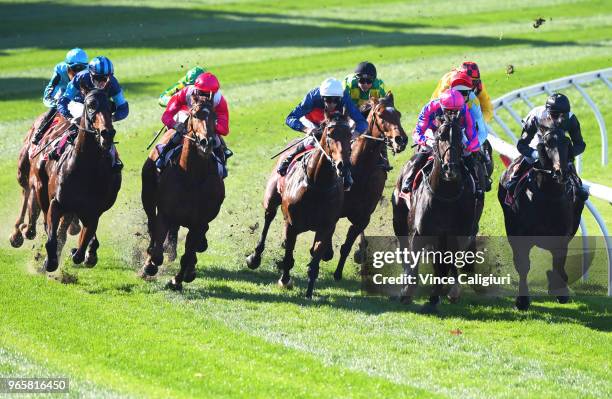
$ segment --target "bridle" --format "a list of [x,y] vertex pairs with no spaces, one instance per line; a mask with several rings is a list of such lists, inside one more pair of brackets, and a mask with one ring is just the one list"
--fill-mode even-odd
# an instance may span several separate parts
[[[207,126],[208,122],[208,119],[212,111],[209,107],[204,107],[194,112],[193,107],[186,120],[186,127],[187,133],[184,137],[193,142],[203,150],[206,151],[207,148],[212,144],[211,140],[208,136],[208,125],[207,128],[207,136],[200,140],[197,135],[193,123],[194,119],[202,120]],[[196,114],[202,113],[204,114],[201,118]]]
[[[379,103],[374,106],[370,112],[372,113],[372,117],[370,119],[368,127],[368,131],[371,134],[365,133],[359,136],[371,140],[380,142],[384,142],[387,147],[391,148],[392,152],[395,153],[391,139],[384,133],[388,132],[382,128],[379,122],[380,117],[376,111],[380,105],[384,105],[387,109],[391,108],[393,111],[398,112],[395,108],[391,106],[387,106]],[[385,137],[376,137],[371,135],[374,127]]]

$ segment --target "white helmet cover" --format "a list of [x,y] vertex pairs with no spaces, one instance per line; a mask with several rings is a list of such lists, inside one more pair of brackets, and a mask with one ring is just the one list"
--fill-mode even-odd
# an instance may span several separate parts
[[325,97],[329,96],[342,97],[344,92],[344,88],[342,84],[339,80],[332,78],[328,78],[321,83],[320,88],[320,94]]

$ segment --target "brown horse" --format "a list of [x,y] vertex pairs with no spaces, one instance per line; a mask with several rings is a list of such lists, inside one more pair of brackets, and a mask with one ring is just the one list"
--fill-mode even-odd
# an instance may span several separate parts
[[370,222],[370,218],[380,200],[387,177],[387,172],[378,166],[382,146],[386,145],[390,147],[394,153],[400,153],[405,149],[408,139],[401,123],[401,114],[394,106],[393,96],[390,92],[386,97],[379,99],[372,97],[367,105],[369,112],[367,118],[369,126],[367,133],[360,136],[352,143],[351,160],[354,182],[350,191],[345,193],[343,209],[341,217],[346,217],[351,223],[345,241],[340,250],[340,258],[334,276],[335,280],[340,280],[347,257],[356,238],[361,234],[361,241],[360,248],[365,247],[363,232]]
[[537,147],[539,160],[530,173],[530,177],[526,179],[526,189],[516,194],[514,207],[506,203],[506,185],[511,175],[511,168],[522,159],[517,159],[502,175],[499,182],[498,199],[503,209],[507,236],[513,252],[513,260],[519,276],[519,293],[515,303],[518,310],[527,310],[531,304],[527,279],[530,268],[529,252],[535,246],[551,251],[553,261],[552,270],[547,272],[549,293],[556,296],[559,303],[569,302],[568,277],[565,269],[568,247],[578,228],[585,202],[576,195],[578,184],[571,177],[571,172],[568,167],[568,160],[571,143],[563,130],[555,129],[545,133]]
[[215,116],[213,102],[196,99],[187,122],[187,133],[184,137],[178,165],[168,165],[157,179],[156,175],[151,176],[151,172],[156,173],[153,160],[149,157],[143,166],[142,175],[143,182],[141,195],[143,206],[148,218],[148,226],[150,241],[147,251],[148,255],[142,271],[143,276],[153,276],[157,274],[158,268],[163,262],[164,242],[170,230],[175,226],[188,227],[188,232],[185,244],[185,251],[180,261],[181,269],[168,283],[167,287],[176,290],[182,289],[182,282],[191,283],[196,277],[195,266],[197,262],[196,252],[204,252],[208,246],[206,236],[211,221],[218,215],[225,196],[224,182],[217,169],[217,163],[213,155],[213,147],[216,139],[214,126]]
[[[31,164],[36,164],[39,158],[44,155],[43,149],[63,133],[69,125],[68,121],[59,116],[56,124],[50,128],[38,145],[31,144],[33,134],[37,131],[44,118],[45,114],[41,114],[35,121],[25,136],[18,158],[17,180],[22,189],[22,206],[18,217],[15,223],[13,231],[9,238],[11,245],[16,248],[22,246],[24,238],[31,240],[35,238],[36,234],[36,223],[41,210],[36,202],[35,193],[31,190],[30,177]],[[26,212],[28,212],[28,224],[24,223]]]
[[45,216],[48,238],[46,244],[47,257],[44,264],[44,269],[49,272],[56,270],[59,264],[58,243],[58,227],[61,235],[60,220],[64,215],[75,215],[82,223],[83,227],[80,235],[78,248],[73,249],[71,255],[74,263],[79,264],[84,261],[91,266],[97,264],[97,251],[99,243],[95,234],[101,214],[113,206],[121,185],[121,173],[113,171],[109,152],[115,133],[112,123],[111,104],[106,92],[95,89],[86,94],[83,113],[74,145],[69,147],[62,155],[58,161],[39,158],[36,165],[32,165],[31,180],[37,201]]
[[290,271],[294,264],[293,252],[298,234],[307,231],[315,231],[315,238],[310,251],[311,257],[308,269],[308,285],[305,297],[312,298],[314,284],[318,276],[320,259],[329,260],[334,256],[331,241],[336,224],[341,214],[344,197],[343,178],[350,161],[349,157],[351,132],[347,117],[339,112],[326,116],[323,132],[320,141],[315,140],[315,149],[309,154],[298,161],[279,184],[279,177],[275,167],[268,181],[264,196],[265,222],[260,239],[253,253],[247,259],[247,266],[252,269],[259,267],[268,229],[276,214],[278,207],[281,206],[285,221],[285,238],[284,243],[285,253],[282,263],[282,275],[277,283],[284,288],[291,288],[293,284],[290,275]]
[[[441,252],[474,249],[474,237],[478,230],[478,224],[482,211],[483,203],[475,199],[475,186],[472,178],[462,163],[462,134],[458,119],[446,117],[437,132],[433,149],[433,164],[429,173],[424,170],[421,184],[413,192],[409,205],[406,198],[400,195],[402,183],[411,165],[410,160],[404,167],[397,181],[392,200],[393,208],[393,227],[402,251],[406,248],[410,251],[417,252],[425,246]],[[458,271],[456,265],[449,265],[438,259],[434,263],[435,277],[447,277],[450,272],[457,281]],[[423,307],[423,312],[436,312],[444,286],[436,283],[428,302]],[[416,284],[405,285],[400,300],[405,303],[411,303]],[[414,276],[418,279],[418,265],[403,264],[405,274]],[[454,303],[459,298],[459,286],[455,285],[448,296]]]

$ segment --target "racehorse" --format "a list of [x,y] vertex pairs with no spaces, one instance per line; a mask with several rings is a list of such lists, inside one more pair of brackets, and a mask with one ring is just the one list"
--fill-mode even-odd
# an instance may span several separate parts
[[[414,189],[409,202],[401,192],[401,185],[412,164],[411,160],[404,166],[395,186],[392,200],[393,208],[393,227],[401,247],[417,253],[424,245],[440,252],[474,249],[475,243],[473,238],[478,230],[478,223],[482,212],[483,202],[476,200],[474,180],[462,163],[462,134],[458,118],[445,115],[443,123],[436,132],[432,157],[431,170],[427,165],[421,172],[421,183]],[[422,309],[424,313],[436,312],[444,286],[435,283],[428,301]],[[434,259],[434,273],[436,277],[447,277],[450,272],[457,281],[458,273],[456,265],[449,265],[438,259]],[[400,300],[404,303],[411,303],[417,284],[407,284],[402,290]],[[403,264],[405,274],[414,276],[418,279],[418,264],[413,265]],[[452,303],[459,299],[459,285],[455,284],[448,295]]]
[[530,268],[529,252],[535,246],[551,251],[553,259],[552,271],[547,272],[548,290],[551,295],[556,295],[558,302],[567,303],[569,299],[568,276],[565,270],[567,247],[577,231],[579,225],[584,203],[576,194],[578,182],[573,181],[568,165],[569,150],[571,145],[563,130],[553,129],[544,134],[537,146],[538,160],[529,173],[517,186],[514,196],[513,204],[509,205],[506,186],[514,166],[521,161],[522,157],[517,158],[501,176],[498,191],[498,199],[503,209],[506,233],[513,252],[513,261],[519,276],[519,294],[514,302],[519,310],[528,310],[530,301],[527,279]]
[[209,100],[195,99],[186,124],[188,132],[184,135],[178,165],[168,165],[157,178],[154,161],[150,158],[146,160],[142,170],[142,203],[148,219],[148,229],[150,241],[147,251],[148,255],[142,271],[144,277],[157,275],[158,268],[163,262],[164,242],[169,232],[179,226],[188,228],[184,253],[180,260],[180,271],[168,282],[167,287],[174,290],[182,290],[182,283],[192,282],[196,276],[195,266],[197,262],[196,252],[204,252],[208,246],[206,235],[210,223],[218,214],[225,197],[225,189],[223,180],[219,173],[213,151],[216,137],[214,125],[215,121],[214,104]]
[[355,257],[360,258],[360,252],[365,246],[363,232],[370,222],[370,218],[381,198],[387,176],[387,172],[378,166],[382,146],[389,146],[394,153],[400,153],[405,149],[408,139],[401,124],[401,114],[394,106],[393,94],[389,93],[385,98],[371,98],[364,108],[369,109],[367,117],[369,127],[367,132],[359,137],[352,143],[351,162],[354,181],[350,191],[346,192],[341,217],[346,217],[351,223],[344,243],[340,249],[340,258],[334,276],[337,281],[341,279],[344,266],[353,244],[357,237],[361,234],[361,243]]
[[252,269],[259,267],[269,227],[275,216],[279,206],[281,206],[285,221],[285,238],[284,243],[285,253],[282,263],[282,274],[278,282],[281,287],[290,288],[294,285],[289,272],[294,264],[293,251],[298,234],[307,231],[315,231],[315,238],[310,251],[311,257],[308,267],[308,286],[306,292],[306,298],[312,298],[315,282],[318,276],[320,259],[327,261],[333,258],[332,237],[337,222],[342,212],[344,193],[343,179],[349,166],[349,160],[351,129],[346,116],[340,113],[327,114],[320,140],[315,141],[315,148],[295,163],[284,178],[278,175],[275,168],[268,180],[264,196],[265,221],[259,241],[254,251],[247,259],[247,266]]
[[[36,201],[34,190],[31,190],[30,175],[31,164],[35,164],[40,156],[44,156],[44,150],[47,146],[64,132],[69,125],[69,122],[60,117],[56,117],[56,123],[50,127],[47,127],[48,131],[38,145],[31,144],[33,134],[37,131],[44,118],[44,114],[37,118],[25,136],[23,144],[18,156],[17,180],[22,189],[22,204],[19,215],[15,223],[14,228],[9,238],[11,245],[16,248],[20,247],[23,243],[24,238],[31,240],[35,238],[36,234],[36,223],[40,213],[40,209]],[[78,234],[80,227],[77,222],[71,226],[70,231],[72,235]],[[26,212],[28,213],[27,223],[24,223]]]
[[[121,185],[121,173],[112,170],[112,161],[109,153],[115,133],[112,123],[111,104],[106,92],[95,88],[85,95],[84,108],[74,146],[69,146],[57,161],[40,157],[31,169],[31,180],[38,204],[44,213],[48,238],[45,245],[47,254],[44,264],[44,269],[49,272],[56,270],[59,264],[58,243],[58,230],[62,216],[75,215],[83,225],[79,239],[78,248],[72,249],[71,254],[74,264],[81,264],[84,260],[87,265],[94,266],[97,262],[97,251],[99,244],[96,234],[100,216],[114,204]],[[60,228],[60,240],[62,231]]]

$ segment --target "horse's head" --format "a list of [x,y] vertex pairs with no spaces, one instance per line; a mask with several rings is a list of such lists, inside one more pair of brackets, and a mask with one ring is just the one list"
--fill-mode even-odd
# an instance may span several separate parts
[[564,182],[567,174],[566,168],[567,168],[569,155],[570,141],[566,136],[564,131],[559,128],[553,128],[542,136],[542,141],[538,144],[537,149],[539,156],[539,162],[543,169],[551,171],[552,177],[560,183]]
[[462,142],[460,121],[460,117],[458,113],[445,111],[443,115],[442,123],[436,132],[434,150],[434,155],[442,165],[442,175],[445,180],[455,180],[461,172],[460,165],[462,146]]
[[214,142],[213,140],[215,135],[215,121],[214,104],[212,98],[199,96],[192,96],[192,106],[190,111],[189,124],[188,129],[194,140],[206,150],[210,150]]
[[87,93],[84,100],[84,131],[87,133],[92,133],[96,134],[96,140],[101,148],[108,151],[112,145],[116,131],[113,127],[112,120],[112,107],[106,91],[98,89],[94,89]]
[[400,153],[405,149],[408,142],[408,138],[401,124],[401,114],[394,106],[394,100],[391,92],[387,96],[379,99],[370,97],[369,104],[371,104],[368,118],[370,134],[374,137],[380,138],[384,138],[386,145],[390,147],[394,153]]
[[339,112],[335,112],[330,114],[326,114],[325,127],[321,139],[321,145],[326,155],[330,160],[336,171],[336,174],[341,177],[345,176],[347,170],[350,166],[350,150],[351,130],[348,117],[344,114]]

